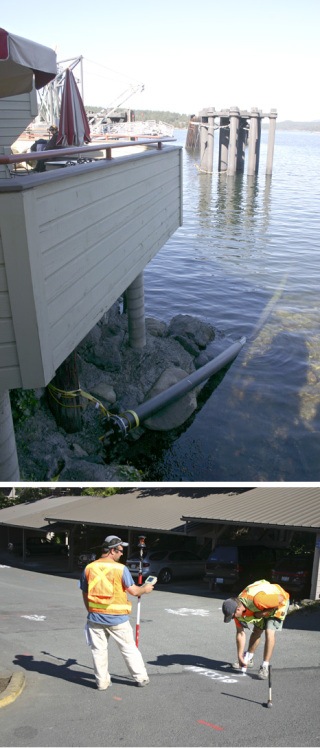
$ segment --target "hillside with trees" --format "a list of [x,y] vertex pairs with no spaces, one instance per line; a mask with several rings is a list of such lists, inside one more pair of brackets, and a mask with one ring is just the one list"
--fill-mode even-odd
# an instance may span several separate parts
[[[135,121],[145,121],[152,120],[161,121],[167,124],[172,125],[176,128],[180,128],[184,129],[188,127],[190,115],[167,111],[157,110],[142,110],[134,109]],[[100,114],[104,113],[107,114],[107,110],[94,106],[85,106],[87,114]],[[123,109],[117,109],[117,112],[124,112],[128,110],[121,108]]]

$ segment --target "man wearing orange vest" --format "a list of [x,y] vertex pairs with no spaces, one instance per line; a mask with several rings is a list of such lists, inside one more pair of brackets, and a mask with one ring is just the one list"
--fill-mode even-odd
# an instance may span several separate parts
[[[223,602],[222,609],[224,616],[224,622],[228,623],[234,618],[236,626],[236,641],[238,661],[233,664],[233,668],[253,667],[253,656],[260,642],[262,631],[265,630],[264,658],[258,674],[259,679],[268,678],[268,670],[275,643],[275,632],[281,629],[289,607],[289,594],[277,584],[272,584],[265,580],[260,580],[249,585],[235,598],[228,598]],[[245,630],[251,622],[254,627],[250,637],[248,649],[245,653],[246,635]]]
[[105,539],[102,549],[101,557],[87,565],[82,574],[80,584],[82,591],[84,603],[88,612],[86,631],[87,639],[92,652],[96,682],[98,690],[105,690],[112,684],[108,668],[108,643],[110,636],[114,639],[118,646],[130,673],[138,686],[146,686],[150,681],[140,652],[135,643],[132,628],[129,621],[129,616],[132,606],[127,597],[127,593],[135,597],[152,592],[154,588],[152,584],[136,585],[127,567],[119,563],[124,547],[129,545],[116,536],[109,536]]

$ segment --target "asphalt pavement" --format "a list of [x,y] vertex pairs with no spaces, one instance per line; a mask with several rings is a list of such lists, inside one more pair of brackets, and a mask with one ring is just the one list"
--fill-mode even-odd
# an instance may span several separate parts
[[[0,582],[2,590],[1,633],[1,675],[14,673],[25,677],[25,685],[17,699],[1,708],[1,746],[229,746],[319,746],[320,724],[318,700],[320,607],[316,606],[288,616],[283,631],[278,633],[273,659],[272,708],[267,708],[268,683],[257,678],[262,652],[257,655],[254,669],[245,675],[232,670],[229,665],[235,658],[235,626],[223,624],[221,607],[225,594],[211,594],[203,583],[157,586],[153,593],[141,598],[140,646],[150,678],[150,685],[141,689],[134,684],[115,645],[111,642],[109,656],[112,688],[100,693],[95,687],[90,650],[85,643],[84,630],[86,615],[76,576],[58,576],[2,565],[0,569]],[[131,622],[135,630],[137,602],[134,598]]]

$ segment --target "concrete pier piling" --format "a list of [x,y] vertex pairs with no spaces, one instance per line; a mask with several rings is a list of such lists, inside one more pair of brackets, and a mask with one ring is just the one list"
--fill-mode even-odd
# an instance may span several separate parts
[[211,173],[213,168],[214,142],[214,125],[215,109],[208,110],[205,116],[201,117],[200,128],[200,169],[207,173]]
[[[269,119],[268,149],[267,154],[266,174],[271,176],[272,172],[277,112],[276,109],[271,109],[269,113],[264,113],[254,106],[250,111],[240,109],[236,105],[227,110],[216,111],[214,107],[202,110],[197,118],[193,116],[189,126],[185,146],[187,150],[196,151],[200,150],[200,172],[213,174],[214,134],[216,130],[219,134],[218,172],[227,172],[227,176],[233,176],[237,173],[245,172],[246,151],[245,147],[248,141],[247,176],[253,176],[257,174],[259,169],[260,146],[261,140],[261,125],[263,117]],[[195,129],[199,128],[199,138],[195,137]]]
[[275,109],[271,109],[269,116],[269,133],[268,142],[267,159],[266,174],[268,175],[272,174],[272,170],[274,149],[275,139],[276,121],[277,113]]
[[258,170],[259,156],[260,145],[259,132],[259,114],[258,109],[254,108],[251,110],[250,123],[249,137],[248,156],[248,167],[247,172],[248,176],[252,176],[256,174]]
[[219,151],[218,168],[218,172],[226,172],[228,168],[228,158],[229,140],[230,134],[229,121],[229,117],[220,117],[219,142]]
[[232,107],[230,110],[230,120],[229,118],[230,126],[229,148],[228,159],[228,165],[227,174],[231,176],[235,175],[237,170],[237,157],[238,141],[239,127],[240,113],[238,107]]

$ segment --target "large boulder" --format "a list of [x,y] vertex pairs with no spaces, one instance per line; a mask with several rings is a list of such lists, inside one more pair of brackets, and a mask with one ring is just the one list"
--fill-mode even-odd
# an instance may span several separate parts
[[215,333],[214,329],[212,325],[190,315],[184,315],[180,314],[173,317],[169,325],[168,331],[168,335],[173,337],[193,356],[197,356],[201,350],[205,348],[208,344],[208,343],[214,339]]
[[[151,430],[167,431],[179,427],[190,417],[197,407],[196,391],[192,390],[178,399],[170,405],[166,406],[144,421],[142,425]],[[177,367],[166,368],[148,394],[147,401],[166,391],[171,387],[188,376],[187,372]]]

